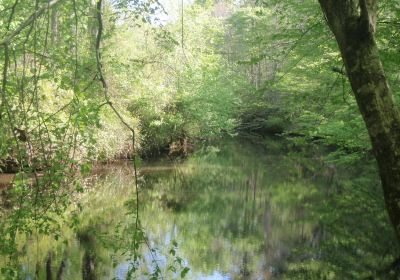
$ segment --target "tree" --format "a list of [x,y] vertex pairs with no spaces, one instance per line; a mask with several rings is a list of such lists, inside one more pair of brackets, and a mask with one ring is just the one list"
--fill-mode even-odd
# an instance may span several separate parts
[[327,22],[337,41],[347,74],[359,108],[367,128],[377,162],[384,192],[386,207],[399,240],[400,238],[400,114],[387,80],[379,55],[379,50],[375,38],[378,9],[378,0],[318,0],[326,18]]

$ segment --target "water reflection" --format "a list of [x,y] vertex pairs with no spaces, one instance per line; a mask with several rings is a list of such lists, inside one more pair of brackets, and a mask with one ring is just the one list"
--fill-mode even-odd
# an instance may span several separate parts
[[[261,145],[251,145],[238,141],[228,141],[214,146],[208,146],[186,161],[178,164],[155,163],[142,167],[140,201],[140,220],[148,240],[147,246],[142,246],[143,253],[137,279],[148,279],[155,268],[154,261],[159,266],[166,279],[180,278],[179,272],[168,269],[172,263],[191,267],[186,279],[228,280],[245,279],[253,280],[289,278],[302,279],[353,279],[358,278],[378,267],[377,255],[389,262],[397,248],[385,215],[376,175],[364,176],[373,169],[370,164],[358,168],[325,163],[323,159],[325,151],[302,152],[280,147],[276,141]],[[132,216],[126,215],[126,200],[134,197],[130,165],[122,164],[108,167],[98,172],[99,176],[92,184],[90,190],[79,198],[83,208],[80,218],[81,222],[77,229],[65,228],[63,239],[56,241],[41,236],[36,240],[21,240],[27,250],[20,259],[20,279],[126,279],[131,274],[134,260],[115,254],[116,250],[124,250],[129,253],[130,248],[116,245],[128,243],[120,241],[114,231],[132,222]],[[171,253],[175,240],[178,245],[177,251],[178,259]],[[378,244],[374,240],[384,232],[386,239]],[[366,190],[369,196],[361,196],[356,187]],[[360,211],[366,221],[362,222],[354,215]],[[362,199],[364,203],[371,203],[366,210],[357,199]],[[130,240],[129,231],[125,231],[122,239]],[[355,259],[358,254],[364,255],[365,262]],[[351,235],[354,229],[359,236]],[[365,270],[366,264],[371,265],[369,270]],[[354,248],[361,252],[351,252]]]

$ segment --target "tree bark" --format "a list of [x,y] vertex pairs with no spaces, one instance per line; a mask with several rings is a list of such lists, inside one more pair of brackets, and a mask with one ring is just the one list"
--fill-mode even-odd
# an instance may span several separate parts
[[337,41],[349,80],[359,108],[367,128],[377,162],[383,189],[386,207],[399,241],[400,241],[400,115],[399,110],[394,101],[393,96],[383,69],[375,39],[375,34],[377,14],[377,0],[318,0],[325,15],[327,22]]
[[54,45],[58,44],[59,40],[59,11],[57,6],[54,6],[51,11],[51,41],[53,45]]

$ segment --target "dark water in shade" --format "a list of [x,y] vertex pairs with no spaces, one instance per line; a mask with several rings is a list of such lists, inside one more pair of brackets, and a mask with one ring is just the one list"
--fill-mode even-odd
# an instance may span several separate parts
[[[180,279],[180,274],[165,271],[174,259],[170,251],[175,241],[177,245],[176,254],[181,260],[181,264],[174,263],[178,268],[188,266],[190,270],[185,279],[213,280],[248,279],[252,280],[289,278],[298,279],[323,279],[317,277],[323,273],[329,279],[343,279],[339,275],[357,278],[363,276],[364,267],[358,256],[366,258],[365,263],[379,265],[378,258],[382,259],[384,250],[390,260],[390,250],[393,246],[390,236],[391,232],[383,207],[378,181],[372,164],[338,164],[325,161],[326,152],[316,147],[309,151],[284,147],[279,140],[269,140],[259,144],[251,144],[246,140],[236,141],[230,140],[203,149],[183,162],[177,163],[163,161],[143,164],[139,181],[140,187],[140,215],[141,225],[148,239],[148,246],[142,246],[142,257],[137,279],[150,279],[145,273],[154,271],[155,261],[163,272],[164,279]],[[34,279],[35,271],[39,272],[39,279],[46,279],[50,272],[55,280],[58,273],[64,279],[125,279],[132,260],[115,252],[128,251],[117,238],[129,240],[129,230],[118,235],[118,229],[134,222],[134,215],[126,215],[130,204],[125,201],[135,198],[132,170],[128,162],[103,167],[97,170],[97,177],[89,182],[89,190],[79,198],[83,208],[80,214],[81,222],[75,231],[66,227],[59,241],[43,236],[26,241],[25,255],[21,257],[20,275],[24,279]],[[383,233],[385,237],[378,246],[376,241]],[[357,190],[364,190],[369,187],[367,196]],[[147,247],[154,249],[151,254]],[[341,267],[350,267],[347,271]],[[364,199],[359,204],[357,199]]]

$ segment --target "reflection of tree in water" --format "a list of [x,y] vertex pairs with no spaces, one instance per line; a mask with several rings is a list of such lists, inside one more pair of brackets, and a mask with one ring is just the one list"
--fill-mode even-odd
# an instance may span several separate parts
[[[347,279],[356,279],[367,266],[374,268],[387,263],[396,247],[388,238],[383,240],[378,236],[390,236],[391,232],[385,223],[385,214],[378,188],[374,188],[374,181],[368,173],[369,169],[363,166],[356,168],[324,163],[319,154],[308,157],[304,154],[270,151],[268,157],[260,157],[260,147],[253,147],[235,143],[227,144],[216,154],[204,153],[190,159],[173,170],[144,174],[141,219],[151,241],[156,247],[168,250],[172,239],[177,239],[182,256],[191,268],[193,280],[198,276],[211,275],[216,271],[236,280],[278,279],[282,276],[303,279],[314,279],[322,279],[331,270]],[[130,183],[117,181],[121,174],[113,174],[114,180],[108,185],[107,178],[103,178],[105,187],[95,191],[102,197],[85,213],[91,217],[79,231],[80,251],[67,259],[79,258],[72,267],[61,263],[68,258],[49,254],[42,257],[41,278],[52,267],[52,273],[47,273],[53,280],[60,270],[68,271],[77,270],[84,279],[97,279],[101,275],[111,275],[113,271],[108,249],[103,247],[102,240],[96,239],[96,233],[113,231],[115,225],[111,221],[124,219],[123,203]],[[107,189],[111,186],[126,186],[126,188]],[[388,259],[378,260],[378,255]],[[104,206],[107,211],[100,211]]]
[[[346,215],[349,220],[355,219],[349,213],[333,208],[325,203],[332,203],[342,194],[346,186],[353,184],[355,173],[360,172],[345,166],[341,168],[324,162],[321,155],[305,156],[304,152],[297,155],[293,153],[283,156],[274,156],[261,162],[252,157],[246,157],[246,152],[242,146],[233,153],[223,154],[219,157],[209,158],[202,164],[196,161],[196,171],[189,174],[185,179],[192,192],[187,194],[184,188],[180,191],[180,196],[196,196],[196,199],[187,200],[186,211],[182,216],[186,214],[196,221],[185,220],[177,226],[185,228],[184,222],[202,227],[202,237],[193,232],[193,237],[201,243],[216,239],[222,245],[206,250],[202,248],[196,252],[196,257],[189,253],[189,259],[197,266],[196,258],[206,260],[211,272],[213,266],[225,271],[235,279],[254,279],[262,275],[263,279],[271,279],[287,271],[292,263],[306,263],[312,260],[323,263],[327,261],[333,264],[336,260],[328,255],[327,241],[333,234],[325,229],[335,227],[331,222],[335,215]],[[358,224],[353,222],[349,229]],[[328,207],[323,212],[320,207]],[[238,268],[234,268],[231,264],[236,264]],[[365,182],[372,181],[366,177]],[[185,238],[190,238],[188,233]]]
[[83,280],[95,280],[97,279],[96,274],[96,265],[95,256],[93,251],[85,251],[83,258],[82,269],[82,276]]
[[[218,265],[225,271],[230,271],[231,276],[235,279],[252,279],[265,273],[261,271],[271,271],[275,274],[283,269],[283,262],[288,255],[289,247],[285,245],[285,238],[290,241],[293,235],[301,234],[301,230],[291,235],[291,230],[285,230],[285,223],[279,223],[279,219],[273,216],[280,214],[279,208],[276,214],[272,212],[274,208],[268,205],[269,185],[276,183],[277,179],[282,174],[266,173],[265,164],[255,160],[252,154],[247,158],[241,154],[236,158],[232,158],[233,153],[229,153],[227,159],[224,154],[219,158],[209,159],[205,162],[196,162],[196,172],[193,172],[182,181],[190,181],[184,184],[192,189],[189,194],[185,188],[180,189],[180,196],[187,196],[194,195],[198,197],[190,201],[186,207],[190,216],[196,221],[197,227],[201,224],[202,229],[202,236],[196,235],[195,231],[192,238],[198,238],[199,242],[209,240],[218,240],[219,246],[212,246],[208,252],[203,249],[196,252],[201,254],[203,260],[207,260],[208,266]],[[265,228],[271,230],[271,234],[260,226],[266,221]],[[282,233],[277,237],[275,233],[281,229]],[[266,217],[270,215],[273,217],[274,221]],[[287,208],[294,208],[290,205],[286,205]],[[201,219],[205,215],[208,219]],[[186,227],[182,223],[179,227]],[[230,252],[228,256],[224,251]],[[281,238],[283,242],[277,242]],[[194,222],[188,220],[189,224]],[[260,265],[264,261],[264,266]]]
[[[256,225],[256,195],[258,175],[258,168],[257,170],[252,171],[249,177],[244,180],[240,186],[240,192],[244,192],[244,198],[242,207],[243,211],[243,225],[241,226],[242,230],[241,234],[242,238],[246,238],[254,233]],[[240,271],[238,279],[244,279],[242,280],[251,279],[249,278],[252,274],[251,261],[252,255],[245,249],[242,253],[242,260],[240,266]]]
[[20,270],[18,273],[18,279],[31,279],[61,280],[65,279],[65,275],[67,270],[67,264],[69,256],[69,247],[65,245],[64,253],[57,257],[57,253],[50,249],[44,257],[43,260],[39,255],[35,254],[36,263],[34,267],[34,275],[32,279],[31,277],[29,271],[29,266],[21,265]]
[[56,280],[60,280],[64,279],[64,275],[67,269],[67,267],[68,253],[67,248],[64,253],[64,256],[57,271],[56,278]]
[[89,228],[82,231],[78,233],[78,238],[82,248],[84,249],[84,252],[82,262],[82,280],[97,280],[97,275],[96,270],[98,261],[96,255],[96,237],[93,229]]
[[[68,257],[67,253],[67,249],[66,248],[63,258],[59,264],[58,269],[55,263],[54,265],[54,253],[53,251],[49,251],[47,256],[46,265],[46,280],[51,280],[56,279],[54,280],[60,280],[64,279],[65,274],[66,270],[67,258]],[[38,272],[37,272],[36,277],[40,280],[39,276]],[[55,274],[55,278],[54,277]]]

